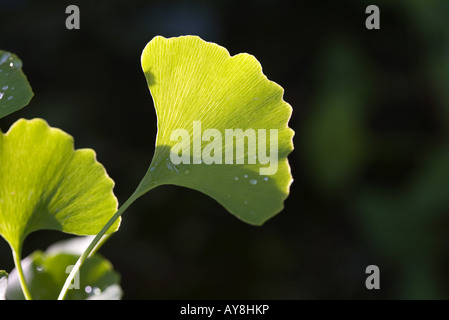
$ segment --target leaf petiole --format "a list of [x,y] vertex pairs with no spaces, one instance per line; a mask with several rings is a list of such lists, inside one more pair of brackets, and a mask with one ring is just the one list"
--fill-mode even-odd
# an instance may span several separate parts
[[68,289],[76,274],[79,270],[82,265],[88,257],[93,256],[104,243],[109,239],[112,234],[105,235],[108,230],[114,223],[132,203],[144,193],[140,191],[139,186],[131,196],[119,209],[109,220],[91,242],[87,248],[79,258],[66,279],[64,284],[58,297],[58,300],[64,300]]
[[31,294],[27,285],[26,282],[21,263],[20,252],[22,250],[18,250],[12,249],[13,258],[15,266],[18,272],[20,284],[26,300],[33,300]]

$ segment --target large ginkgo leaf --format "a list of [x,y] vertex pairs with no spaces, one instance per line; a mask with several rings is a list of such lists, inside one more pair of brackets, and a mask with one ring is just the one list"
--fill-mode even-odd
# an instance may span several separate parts
[[283,88],[266,78],[258,61],[250,54],[240,54],[231,57],[228,51],[217,44],[206,42],[196,36],[185,36],[167,39],[159,36],[149,42],[143,51],[141,59],[143,70],[155,105],[158,121],[158,130],[155,154],[147,172],[136,190],[96,236],[78,261],[65,283],[58,298],[63,300],[76,271],[87,258],[108,228],[136,199],[159,185],[170,184],[188,187],[203,192],[218,201],[230,212],[245,222],[255,225],[260,225],[283,209],[283,202],[288,195],[292,179],[287,157],[293,149],[293,130],[287,126],[293,108],[283,100]]
[[[113,182],[107,175],[102,165],[96,161],[95,151],[88,149],[74,150],[72,137],[60,130],[49,127],[45,121],[40,119],[28,120],[21,119],[14,124],[6,134],[0,133],[0,235],[4,237],[10,245],[14,252],[20,255],[21,247],[26,236],[32,232],[43,229],[51,229],[79,235],[91,235],[96,234],[117,210],[117,201],[113,193]],[[119,224],[118,219],[108,232],[117,231]]]
[[251,224],[259,225],[283,209],[283,202],[288,194],[292,178],[287,158],[293,147],[292,141],[293,131],[287,126],[292,110],[291,106],[283,100],[283,88],[266,78],[258,61],[251,55],[242,53],[231,57],[226,49],[216,44],[204,41],[195,35],[168,39],[158,36],[148,43],[142,54],[142,66],[155,105],[158,121],[158,130],[155,154],[151,165],[138,190],[143,193],[160,184],[173,184],[198,190],[212,197],[240,219]]
[[0,118],[20,109],[29,103],[33,95],[33,93],[25,75],[22,71],[22,63],[17,56],[9,52],[0,50]]

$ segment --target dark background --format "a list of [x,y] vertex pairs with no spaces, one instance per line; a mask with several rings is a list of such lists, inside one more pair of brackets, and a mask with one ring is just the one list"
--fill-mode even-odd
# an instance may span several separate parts
[[[157,188],[139,200],[124,214],[121,228],[100,251],[121,274],[125,299],[424,299],[449,297],[449,251],[447,247],[449,226],[449,2],[445,0],[425,1],[223,1],[52,1],[0,0],[0,48],[16,53],[24,62],[24,69],[35,95],[29,106],[0,120],[3,133],[19,118],[41,117],[74,136],[77,148],[92,147],[116,184],[115,193],[122,204],[131,194],[146,171],[152,157],[156,132],[155,112],[140,64],[140,55],[145,45],[156,35],[171,36],[195,34],[226,47],[233,54],[245,52],[256,55],[269,79],[285,87],[284,98],[294,109],[290,125],[296,132],[290,162],[295,180],[283,211],[260,228],[243,224],[206,195],[188,189],[168,186]],[[52,231],[40,231],[29,236],[25,243],[24,256],[68,236]],[[365,268],[372,263],[380,267],[382,289],[369,291],[365,287]],[[70,4],[78,5],[81,12],[81,30],[67,30],[65,8]],[[379,5],[381,30],[367,30],[365,8],[371,4]],[[6,241],[0,242],[0,267],[9,271],[14,267]]]

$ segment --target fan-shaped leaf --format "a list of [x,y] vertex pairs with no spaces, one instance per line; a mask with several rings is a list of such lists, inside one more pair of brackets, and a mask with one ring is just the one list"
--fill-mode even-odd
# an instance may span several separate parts
[[151,165],[138,190],[143,193],[159,184],[173,184],[198,190],[212,197],[240,219],[251,224],[259,225],[283,209],[283,200],[287,197],[292,179],[287,157],[293,148],[292,140],[293,132],[287,125],[292,111],[291,106],[283,100],[283,89],[275,83],[268,80],[262,72],[261,65],[251,54],[240,54],[231,57],[226,49],[216,44],[207,42],[194,35],[168,39],[156,36],[145,48],[142,55],[142,65],[153,99],[158,119],[158,131],[155,154]]
[[[16,122],[6,134],[0,133],[0,233],[17,253],[20,253],[22,242],[29,233],[42,229],[51,229],[79,235],[95,235],[117,210],[117,201],[112,191],[114,183],[107,175],[102,165],[96,161],[94,150],[88,149],[74,150],[72,137],[58,129],[50,128],[44,120],[36,119],[28,121],[23,119]],[[118,219],[108,232],[117,231],[119,224]]]
[[[62,241],[48,248],[46,252],[36,251],[29,256],[22,260],[22,265],[27,282],[31,293],[34,299],[43,300],[51,300],[56,299],[67,275],[86,246],[86,242],[83,238],[74,238]],[[117,272],[113,270],[111,263],[100,255],[96,254],[86,260],[85,264],[82,266],[67,295],[67,299],[72,300],[92,299],[115,300],[120,299],[122,295],[122,291],[119,284],[120,280],[120,276]],[[11,272],[6,297],[9,300],[20,300],[24,299],[19,280],[17,270],[15,269]],[[74,247],[78,247],[78,250],[74,251]],[[111,292],[116,294],[111,295]]]

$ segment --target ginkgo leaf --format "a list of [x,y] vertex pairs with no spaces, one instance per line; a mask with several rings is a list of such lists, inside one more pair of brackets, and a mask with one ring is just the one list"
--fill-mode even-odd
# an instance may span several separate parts
[[33,95],[33,93],[25,75],[22,70],[22,63],[17,56],[9,52],[0,50],[0,118],[18,110],[27,105],[30,101]]
[[[91,240],[90,237],[77,237],[61,241],[51,246],[44,252],[38,250],[22,260],[21,264],[33,299],[42,300],[53,300],[57,298],[60,289],[67,275],[86,246],[86,240]],[[120,299],[122,295],[122,291],[120,287],[120,276],[118,272],[114,271],[112,264],[98,253],[87,259],[85,263],[80,270],[67,295],[68,300],[96,299],[109,300],[116,300]],[[16,268],[10,272],[8,287],[6,293],[7,300],[23,300],[24,298],[19,279],[19,275]],[[72,250],[78,246],[78,250]]]
[[141,194],[161,184],[172,184],[191,188],[202,192],[214,198],[230,212],[247,223],[260,225],[283,209],[283,202],[288,195],[292,178],[287,156],[293,149],[292,139],[294,132],[288,125],[292,110],[291,106],[283,100],[283,89],[264,75],[260,64],[254,56],[245,53],[231,56],[226,49],[216,44],[207,42],[196,36],[185,36],[168,39],[158,36],[148,43],[142,54],[142,65],[157,113],[158,129],[155,154],[149,169],[138,189]]
[[187,187],[203,192],[216,200],[230,212],[245,222],[255,225],[260,225],[283,209],[283,202],[288,196],[292,178],[287,157],[293,149],[293,130],[287,126],[293,109],[283,99],[283,88],[266,78],[258,61],[250,54],[240,54],[231,57],[228,51],[217,44],[206,42],[196,36],[185,36],[167,39],[159,36],[149,42],[143,51],[141,59],[143,69],[155,106],[158,122],[158,129],[155,154],[147,172],[135,191],[94,238],[66,280],[58,299],[64,298],[76,271],[90,254],[105,232],[122,213],[138,198],[159,185],[170,184]]
[[[51,128],[43,119],[25,120],[21,119],[14,124],[6,134],[0,133],[0,234],[9,244],[14,251],[20,255],[22,244],[26,236],[32,232],[43,229],[50,229],[78,235],[91,235],[96,234],[117,210],[117,200],[113,193],[114,182],[109,178],[103,166],[97,161],[94,151],[90,149],[84,149],[74,150],[72,137],[59,129]],[[118,219],[108,231],[112,232],[118,229],[120,221]]]

